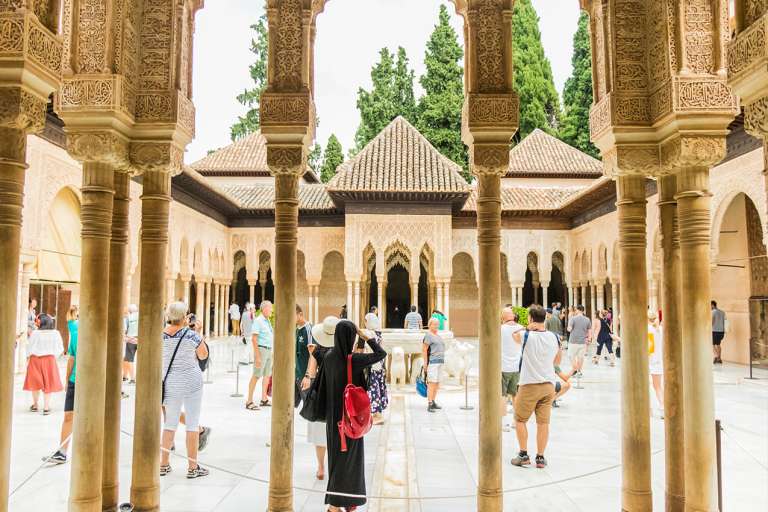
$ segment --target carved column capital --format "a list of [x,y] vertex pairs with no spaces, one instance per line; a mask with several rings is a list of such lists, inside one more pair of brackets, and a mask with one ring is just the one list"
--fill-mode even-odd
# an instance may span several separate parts
[[286,175],[299,177],[303,175],[306,169],[306,151],[303,144],[273,144],[268,142],[267,147],[267,165],[273,176],[284,176]]
[[504,176],[508,170],[509,164],[509,145],[497,143],[473,143],[470,149],[470,167],[473,173],[478,177],[487,176]]
[[744,122],[745,130],[753,136],[765,138],[768,133],[768,87],[766,91],[766,96],[760,98],[750,104],[744,106]]
[[172,176],[180,174],[182,170],[183,162],[183,149],[173,141],[153,141],[131,140],[129,148],[129,153],[130,163],[133,170],[139,173],[168,173]]
[[628,175],[638,175],[645,176],[658,174],[660,167],[660,157],[658,144],[621,144],[612,147],[603,153],[603,163],[606,176],[614,177]]
[[692,166],[703,167],[710,167],[721,161],[726,155],[726,141],[724,136],[719,136],[679,135],[663,143],[660,148],[661,167],[660,174],[675,173],[679,168]]
[[45,122],[47,100],[20,86],[0,87],[0,127],[23,130],[28,133],[41,132]]
[[67,151],[76,161],[83,162],[89,161],[109,163],[117,170],[127,170],[129,166],[128,152],[129,140],[115,131],[109,130],[95,130],[93,131],[67,131]]

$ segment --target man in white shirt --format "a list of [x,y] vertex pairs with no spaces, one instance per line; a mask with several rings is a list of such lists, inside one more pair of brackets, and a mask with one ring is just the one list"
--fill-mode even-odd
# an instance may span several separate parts
[[518,392],[515,401],[515,409],[516,431],[520,449],[518,456],[511,460],[512,465],[522,466],[531,465],[527,450],[528,434],[526,422],[535,411],[537,427],[537,452],[535,460],[536,468],[546,468],[544,453],[548,441],[551,410],[555,394],[555,383],[557,379],[554,367],[560,364],[561,355],[559,339],[555,334],[547,331],[544,324],[546,317],[546,311],[541,305],[534,305],[529,308],[529,318],[528,331],[521,336],[521,332],[515,333],[515,337],[523,340],[520,358],[520,372]]
[[229,313],[232,327],[232,334],[237,335],[240,333],[240,322],[241,314],[240,309],[237,303],[233,301],[229,309]]
[[423,321],[421,315],[417,311],[417,306],[412,305],[409,313],[405,316],[404,327],[406,329],[416,329],[421,330],[423,325]]
[[381,323],[377,313],[377,306],[371,306],[369,312],[364,317],[366,329],[371,330],[375,332],[381,332]]

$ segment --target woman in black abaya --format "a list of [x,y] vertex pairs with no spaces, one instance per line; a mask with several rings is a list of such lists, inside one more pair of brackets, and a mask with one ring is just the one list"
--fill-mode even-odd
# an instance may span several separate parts
[[[364,439],[347,439],[347,451],[342,453],[338,424],[342,417],[344,388],[347,384],[347,356],[352,353],[352,384],[365,387],[364,369],[386,358],[386,352],[373,340],[366,340],[373,353],[355,353],[355,338],[360,334],[355,324],[347,320],[342,320],[337,324],[334,337],[334,347],[326,352],[316,350],[313,355],[323,367],[319,393],[321,409],[325,411],[329,475],[327,491],[360,495],[366,495],[364,468]],[[366,503],[366,498],[355,498],[327,494],[325,499],[330,511],[340,511],[342,507],[349,512]]]

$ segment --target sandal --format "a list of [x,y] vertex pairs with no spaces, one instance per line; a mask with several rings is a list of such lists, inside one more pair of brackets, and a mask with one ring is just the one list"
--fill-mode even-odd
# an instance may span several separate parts
[[270,404],[269,400],[261,400],[259,405],[261,406],[259,407],[271,407],[271,402]]
[[170,464],[165,464],[167,465],[161,465],[160,468],[160,477],[164,476],[168,474],[172,471],[172,469]]
[[43,415],[49,415],[50,413],[50,409],[44,409],[43,411]]
[[318,471],[316,474],[316,479],[319,481],[323,481],[324,479],[324,472],[322,472]]
[[253,402],[247,402],[245,406],[246,409],[251,411],[255,411],[260,410],[260,407]]
[[30,412],[38,412],[38,408],[37,405],[31,405],[29,409]]

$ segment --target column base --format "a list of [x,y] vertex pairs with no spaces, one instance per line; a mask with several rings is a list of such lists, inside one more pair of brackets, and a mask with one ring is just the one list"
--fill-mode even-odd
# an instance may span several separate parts
[[627,489],[622,489],[622,512],[647,512],[653,510],[652,499],[652,493],[643,491],[643,492],[632,491]]
[[133,507],[133,512],[158,512],[160,509],[159,505],[160,497],[160,490],[159,486],[151,486],[153,487],[141,488],[132,488],[130,494]]
[[684,512],[685,508],[685,497],[668,493],[666,493],[665,498],[665,512]]
[[478,488],[477,505],[477,510],[483,512],[501,512],[503,509],[503,493],[499,490],[483,490]]
[[97,496],[86,500],[70,500],[68,510],[72,512],[102,512],[102,500],[101,496]]

